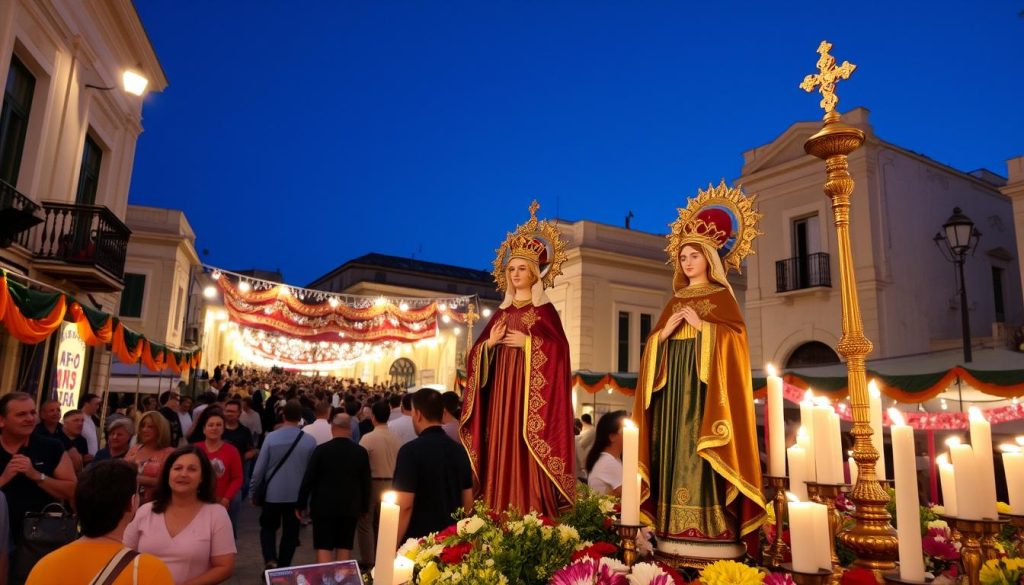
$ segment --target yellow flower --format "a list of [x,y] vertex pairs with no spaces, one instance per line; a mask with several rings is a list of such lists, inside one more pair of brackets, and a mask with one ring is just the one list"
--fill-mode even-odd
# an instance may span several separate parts
[[1006,503],[1002,502],[997,502],[997,509],[998,513],[1003,514],[1012,514],[1013,512],[1012,508]]
[[436,581],[440,576],[440,572],[435,562],[431,561],[420,571],[418,583],[421,585],[430,585]]
[[703,585],[762,585],[765,575],[756,569],[734,561],[719,561],[704,568],[700,575],[700,580]]

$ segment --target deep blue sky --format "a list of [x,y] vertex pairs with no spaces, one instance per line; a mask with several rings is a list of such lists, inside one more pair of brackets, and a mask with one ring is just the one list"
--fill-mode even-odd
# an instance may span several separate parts
[[964,171],[985,167],[1005,176],[1005,160],[1024,153],[1024,0],[876,2],[492,1],[281,1],[135,0],[171,84],[167,90],[146,97],[130,197],[132,203],[184,209],[197,235],[197,248],[210,250],[205,261],[228,268],[280,268],[289,282],[302,285],[346,260],[371,251],[487,269],[505,233],[526,218],[530,199],[541,200],[541,215],[621,224],[631,208],[634,228],[663,233],[680,205],[702,185],[739,176],[743,151],[769,142],[797,120],[819,119],[818,98],[797,88],[804,75],[814,72],[818,42],[829,39],[835,56],[860,66],[851,80],[840,83],[840,111],[867,106],[879,136]]

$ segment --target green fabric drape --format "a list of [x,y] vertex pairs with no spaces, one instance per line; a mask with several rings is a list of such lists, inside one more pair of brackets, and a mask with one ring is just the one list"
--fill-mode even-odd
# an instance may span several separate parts
[[33,320],[43,319],[49,315],[65,295],[61,293],[39,291],[31,289],[8,279],[7,285],[10,297],[20,312],[25,318]]

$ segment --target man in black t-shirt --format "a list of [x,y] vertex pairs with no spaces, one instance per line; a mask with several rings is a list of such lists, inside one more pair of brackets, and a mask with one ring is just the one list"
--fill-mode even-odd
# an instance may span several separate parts
[[249,486],[254,458],[257,453],[251,431],[239,422],[241,411],[241,401],[234,399],[226,403],[223,410],[225,422],[223,440],[233,445],[238,451],[242,459],[243,475],[243,482],[240,492],[242,501],[247,499]]
[[21,538],[21,525],[26,512],[39,512],[48,503],[71,499],[75,488],[75,475],[70,461],[59,442],[33,433],[37,420],[35,402],[31,396],[22,392],[12,392],[0,397],[0,486],[6,497],[9,508],[12,540],[17,547]]
[[58,437],[71,460],[76,475],[81,472],[85,464],[85,457],[88,453],[88,445],[83,433],[85,414],[78,410],[70,410],[64,413],[62,433]]
[[185,429],[182,429],[180,418],[178,415],[179,397],[177,393],[170,391],[166,391],[160,395],[159,399],[161,406],[157,411],[169,422],[171,433],[171,446],[177,448],[181,443]]
[[412,395],[412,409],[413,425],[418,437],[402,446],[398,453],[393,482],[400,508],[399,543],[408,538],[417,538],[442,530],[455,522],[452,516],[461,506],[468,514],[473,507],[472,474],[469,460],[464,448],[447,436],[442,427],[443,405],[440,393],[426,387]]
[[60,403],[58,400],[53,399],[44,401],[39,411],[39,421],[33,432],[49,438],[59,440],[63,434],[61,421]]

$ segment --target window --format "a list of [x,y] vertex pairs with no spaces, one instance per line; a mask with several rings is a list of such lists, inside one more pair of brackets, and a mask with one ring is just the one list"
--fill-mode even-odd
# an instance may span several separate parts
[[793,368],[819,365],[836,364],[840,363],[840,357],[831,347],[821,342],[815,341],[811,341],[803,344],[796,348],[786,362],[786,368]]
[[13,56],[5,88],[2,110],[0,110],[0,179],[16,187],[25,142],[32,99],[34,92],[35,78],[18,58]]
[[629,344],[630,314],[627,312],[619,312],[618,323],[618,348],[617,371],[622,372],[626,372],[630,371],[629,360]]
[[76,198],[76,203],[90,205],[95,204],[100,172],[102,156],[102,150],[93,138],[87,134],[85,139]]
[[1005,313],[1003,289],[1003,269],[998,267],[992,267],[992,282],[994,298],[995,322],[1005,322]]
[[651,333],[652,323],[652,314],[641,313],[640,318],[640,355],[642,356],[646,346],[647,340]]
[[816,214],[792,220],[792,235],[793,257],[796,261],[795,273],[797,288],[808,288],[810,284],[811,268],[809,260],[811,255],[820,252],[820,236],[818,216]]
[[412,361],[407,358],[398,358],[391,366],[389,372],[392,384],[397,384],[404,388],[412,387],[415,383],[415,374],[416,370],[415,365]]
[[182,322],[182,314],[185,296],[183,287],[178,286],[177,299],[175,316],[174,331],[178,331],[180,329]]
[[120,317],[141,317],[144,296],[146,275],[142,274],[125,273],[124,279],[125,283],[125,287],[121,295],[121,301],[119,311]]

